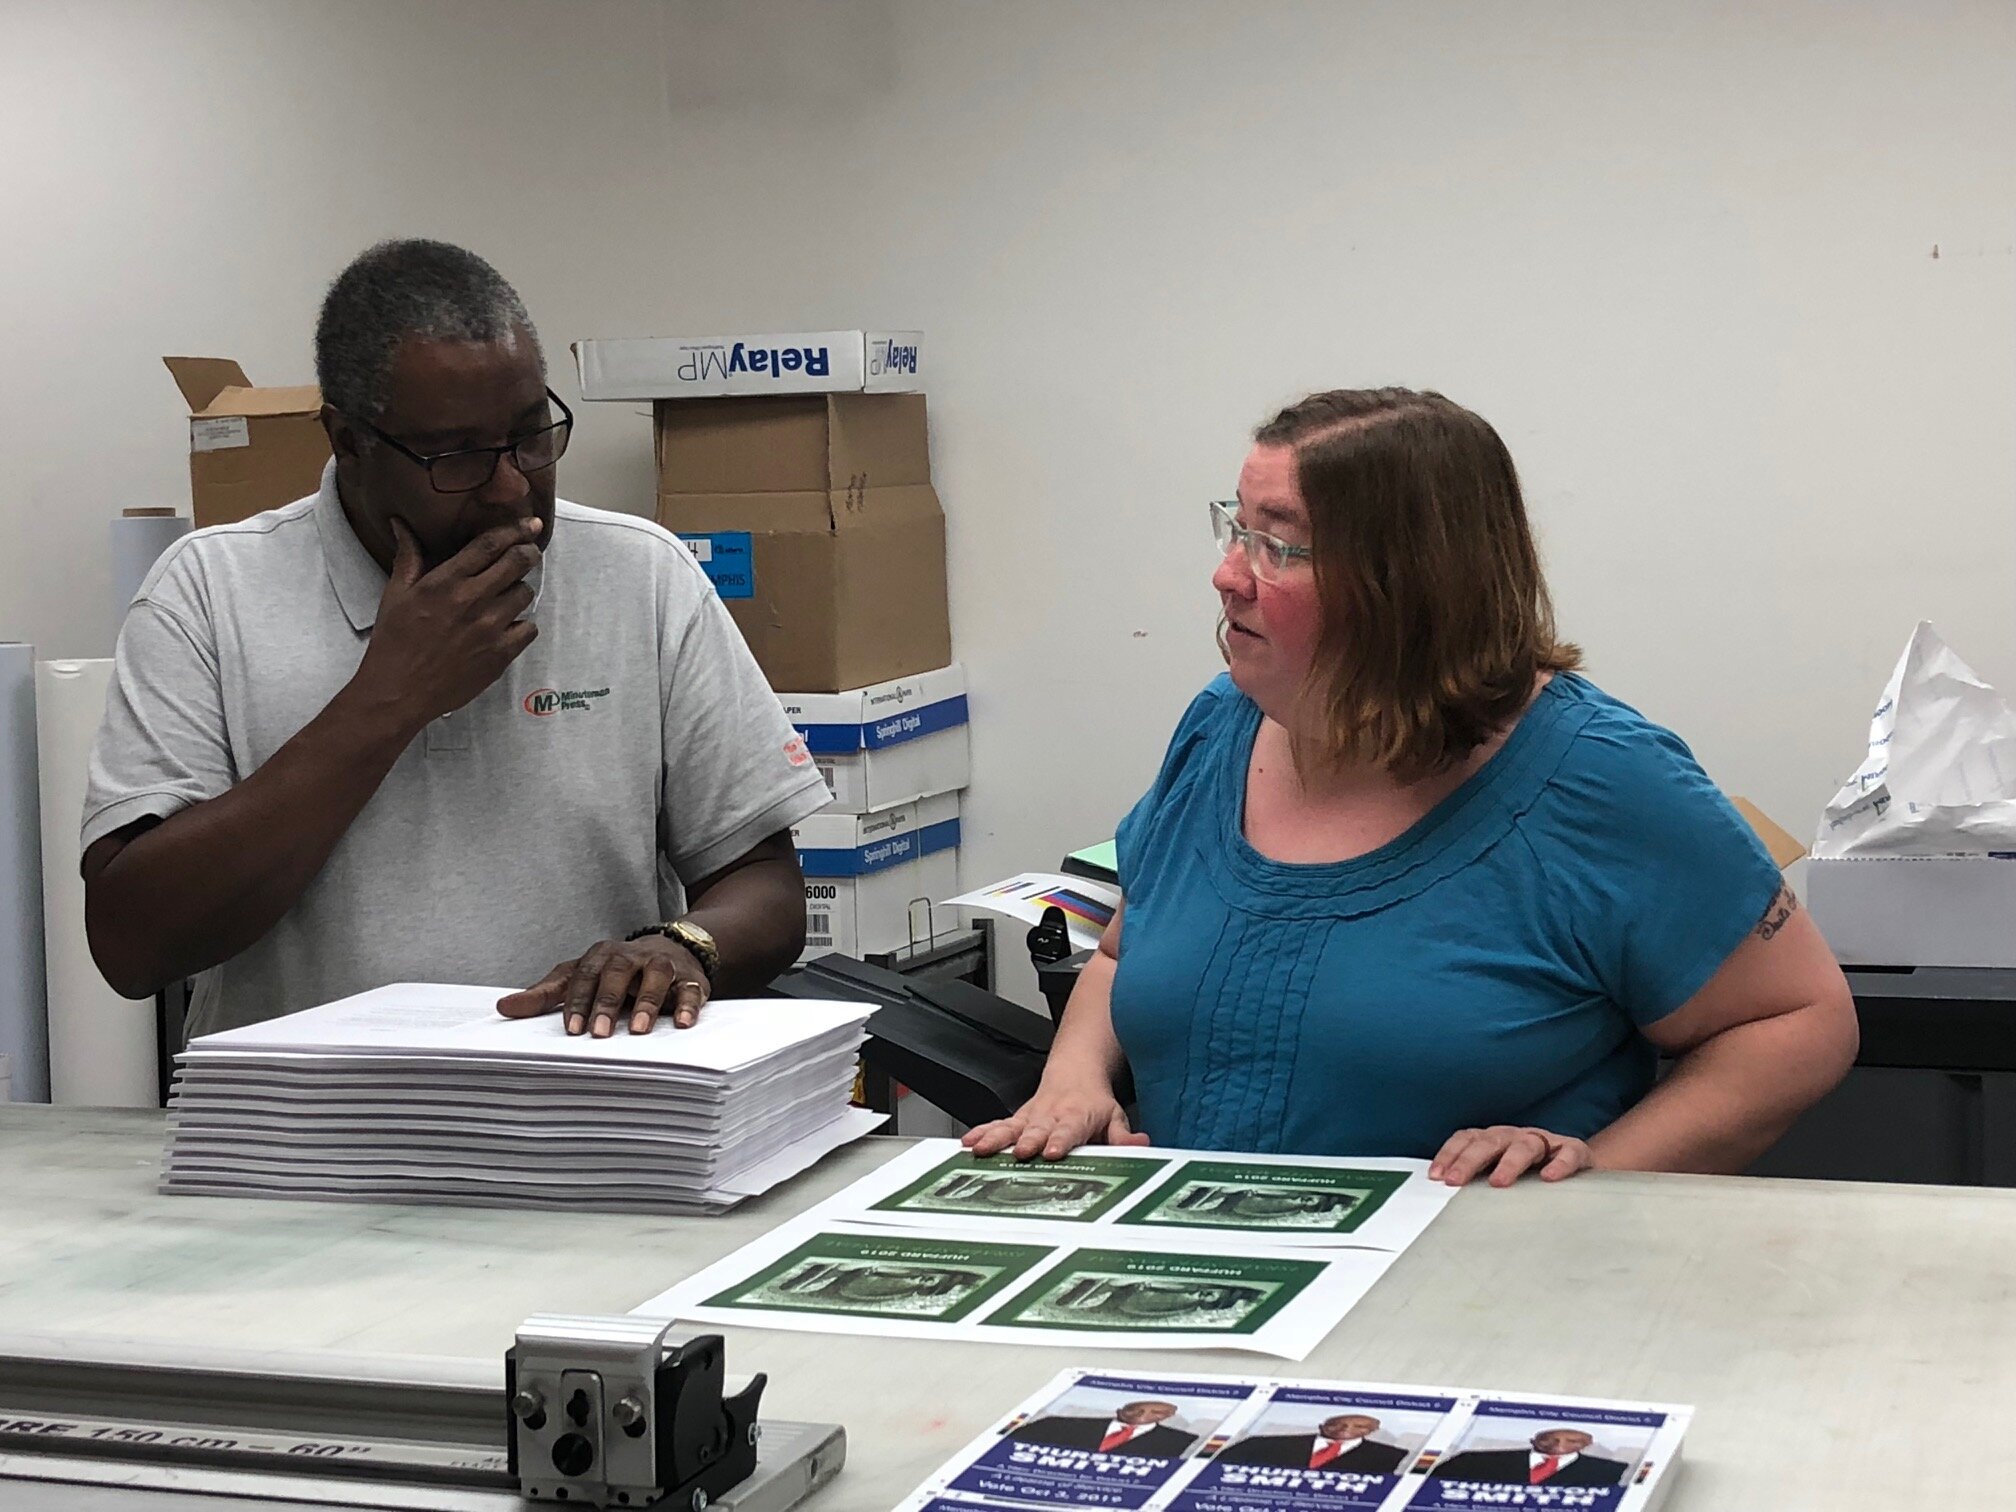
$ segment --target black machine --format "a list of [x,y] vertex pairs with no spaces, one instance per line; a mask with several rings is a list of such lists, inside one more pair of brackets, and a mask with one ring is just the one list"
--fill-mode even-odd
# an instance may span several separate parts
[[[773,983],[772,993],[787,997],[873,1003],[879,1006],[867,1026],[869,1038],[861,1053],[866,1067],[880,1079],[904,1084],[961,1123],[972,1125],[1007,1116],[1035,1091],[1055,1032],[1054,1024],[1002,998],[964,981],[925,981],[837,954],[817,958]],[[870,1103],[887,1107],[870,1087]]]
[[756,1466],[760,1433],[756,1420],[766,1377],[759,1373],[735,1396],[725,1394],[723,1340],[716,1334],[674,1340],[668,1325],[648,1319],[542,1318],[527,1320],[505,1358],[509,1474],[528,1500],[586,1500],[597,1506],[668,1503],[698,1512],[750,1477]]

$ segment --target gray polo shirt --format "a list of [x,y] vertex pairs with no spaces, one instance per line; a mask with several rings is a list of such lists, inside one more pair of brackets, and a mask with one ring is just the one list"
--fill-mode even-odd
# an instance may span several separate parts
[[[653,522],[561,501],[535,589],[539,639],[482,695],[415,738],[297,902],[263,940],[198,980],[189,1034],[241,1026],[398,980],[524,986],[594,942],[676,915],[681,889],[824,805],[828,792],[711,585],[679,542]],[[317,495],[240,523],[200,531],[173,545],[145,582],[119,634],[116,671],[93,757],[82,832],[84,846],[144,816],[165,817],[224,792],[267,760],[349,681],[361,660],[387,578],[354,536],[336,498],[332,464]]]

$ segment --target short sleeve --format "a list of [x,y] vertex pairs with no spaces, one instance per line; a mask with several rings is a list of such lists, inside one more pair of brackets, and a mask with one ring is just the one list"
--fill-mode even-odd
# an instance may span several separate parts
[[170,592],[138,600],[126,615],[117,642],[115,666],[103,721],[91,757],[81,840],[83,850],[108,835],[143,818],[165,819],[183,809],[223,794],[238,780],[223,711],[215,642],[206,615],[193,603],[177,607]]
[[1228,675],[1220,675],[1192,700],[1173,733],[1154,783],[1123,819],[1116,832],[1116,867],[1123,894],[1135,889],[1157,830],[1157,818],[1166,812],[1175,794],[1192,780],[1207,760],[1204,754],[1213,731],[1239,696]]
[[1756,834],[1699,766],[1679,737],[1634,715],[1605,713],[1584,726],[1536,808],[1521,824],[1565,914],[1562,924],[1599,987],[1641,1027],[1665,1017],[1693,997],[1755,928],[1783,884],[1779,869]]
[[831,797],[810,755],[766,681],[724,605],[690,559],[675,547],[670,570],[700,578],[697,588],[682,583],[676,598],[692,604],[661,656],[664,729],[660,844],[682,884],[687,887],[750,851],[757,843],[823,807]]

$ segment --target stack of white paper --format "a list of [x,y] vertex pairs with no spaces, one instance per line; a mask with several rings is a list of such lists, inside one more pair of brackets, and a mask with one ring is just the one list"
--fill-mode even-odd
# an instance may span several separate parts
[[785,1000],[711,1002],[692,1029],[596,1038],[566,1035],[559,1014],[513,1021],[496,1014],[497,988],[399,984],[268,1022],[197,1039],[178,1060],[162,1186],[174,1193],[693,1213],[717,1213],[790,1177],[881,1121],[849,1104],[868,1005]]

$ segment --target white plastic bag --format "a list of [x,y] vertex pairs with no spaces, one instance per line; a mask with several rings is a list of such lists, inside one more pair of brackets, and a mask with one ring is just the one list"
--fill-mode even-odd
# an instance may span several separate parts
[[2016,851],[2016,712],[1942,641],[1928,622],[1919,623],[1872,716],[1867,758],[1828,805],[1813,852],[1816,857],[1879,856],[1961,856]]

